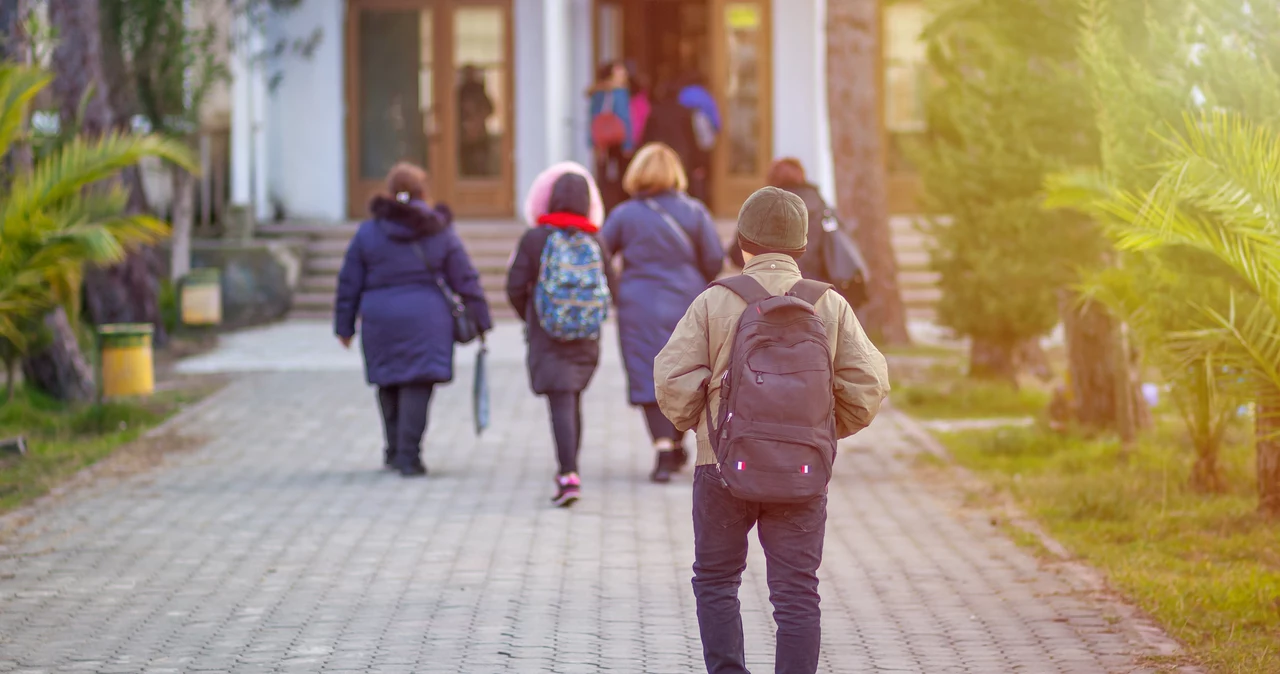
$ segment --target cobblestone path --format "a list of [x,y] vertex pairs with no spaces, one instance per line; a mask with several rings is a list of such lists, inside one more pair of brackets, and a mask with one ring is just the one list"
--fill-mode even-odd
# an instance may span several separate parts
[[[479,440],[471,430],[469,351],[459,352],[459,382],[436,395],[425,456],[432,476],[411,482],[379,470],[381,442],[373,394],[364,384],[356,356],[336,350],[323,325],[292,324],[230,338],[220,352],[187,364],[190,370],[251,370],[172,426],[197,446],[136,477],[105,479],[41,506],[0,543],[0,672],[558,672],[688,673],[702,670],[690,581],[692,546],[689,474],[667,487],[645,482],[651,459],[640,414],[625,405],[623,376],[613,347],[587,397],[583,459],[584,499],[570,511],[549,508],[553,454],[543,402],[526,391],[518,331],[508,325],[499,334],[491,354],[494,424]],[[919,479],[909,466],[918,448],[897,415],[889,413],[843,448],[833,485],[822,584],[824,616],[823,672],[1137,672],[1147,647],[1103,605],[1008,540],[982,514],[959,508],[953,494]],[[757,674],[772,671],[772,629],[762,557],[755,542],[741,594],[750,662]]]

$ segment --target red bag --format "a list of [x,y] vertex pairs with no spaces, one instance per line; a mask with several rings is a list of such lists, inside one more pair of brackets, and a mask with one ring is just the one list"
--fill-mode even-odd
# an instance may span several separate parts
[[624,145],[628,135],[625,123],[612,109],[613,95],[611,91],[606,96],[602,110],[593,117],[590,130],[593,147],[603,150]]

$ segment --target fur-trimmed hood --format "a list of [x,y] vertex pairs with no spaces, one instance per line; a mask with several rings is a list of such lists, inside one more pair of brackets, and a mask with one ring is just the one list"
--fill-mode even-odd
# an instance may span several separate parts
[[388,224],[387,235],[394,240],[404,241],[420,239],[436,234],[446,229],[452,224],[453,214],[447,205],[439,204],[433,207],[422,201],[416,200],[405,203],[383,196],[376,196],[370,203],[371,214],[377,220]]
[[524,206],[525,221],[530,226],[536,226],[539,218],[547,214],[553,189],[558,179],[566,173],[575,173],[586,178],[589,195],[589,208],[586,215],[597,228],[603,225],[605,216],[603,202],[598,188],[590,172],[580,164],[569,161],[554,164],[546,169],[536,177],[530,187]]

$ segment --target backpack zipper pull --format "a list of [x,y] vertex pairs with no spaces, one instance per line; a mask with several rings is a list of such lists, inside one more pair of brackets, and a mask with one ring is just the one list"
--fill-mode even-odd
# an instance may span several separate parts
[[756,382],[759,386],[760,385],[764,384],[762,373],[757,372],[756,375]]

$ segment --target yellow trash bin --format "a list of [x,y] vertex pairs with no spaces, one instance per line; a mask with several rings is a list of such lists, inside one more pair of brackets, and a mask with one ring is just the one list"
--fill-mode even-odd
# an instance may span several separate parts
[[216,268],[201,268],[193,270],[182,280],[180,302],[182,321],[187,326],[203,326],[220,325],[222,318],[222,308],[220,286],[220,271]]
[[102,347],[101,362],[103,395],[108,398],[149,395],[154,392],[154,373],[152,343],[153,326],[149,324],[110,324],[99,327]]

